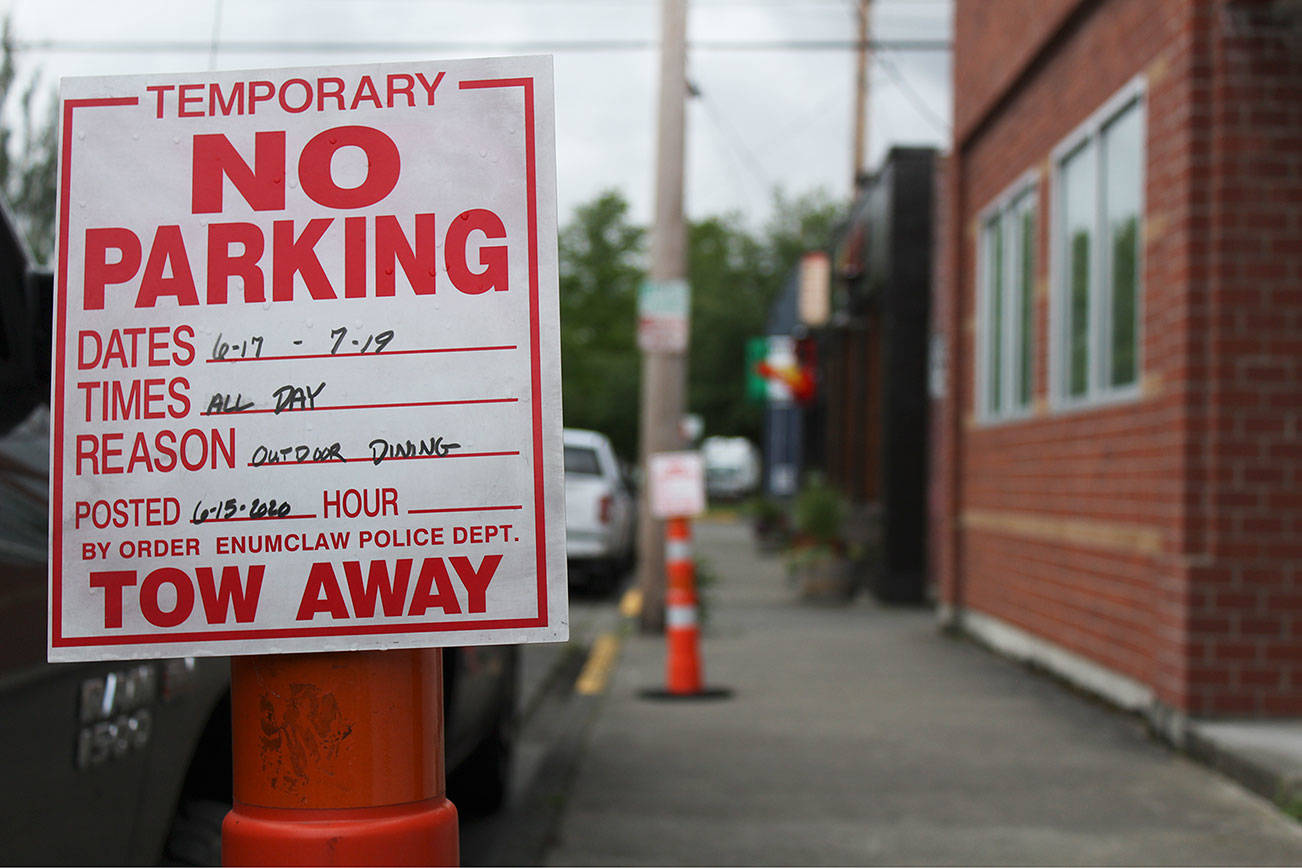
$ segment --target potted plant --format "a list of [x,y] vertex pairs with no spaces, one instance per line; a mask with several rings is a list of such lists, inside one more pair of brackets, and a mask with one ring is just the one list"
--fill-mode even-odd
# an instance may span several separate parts
[[812,474],[795,498],[793,510],[793,536],[786,556],[789,578],[804,600],[827,602],[846,602],[853,596],[855,589],[854,571],[844,532],[846,506],[843,496],[820,475]]

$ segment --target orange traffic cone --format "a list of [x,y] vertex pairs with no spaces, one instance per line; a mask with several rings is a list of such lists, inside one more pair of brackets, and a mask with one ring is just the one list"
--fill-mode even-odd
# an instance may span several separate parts
[[667,575],[666,610],[666,637],[667,651],[666,684],[669,694],[695,694],[701,690],[702,684],[699,644],[698,611],[692,553],[690,521],[684,516],[668,519],[667,526],[666,567]]
[[690,520],[681,516],[667,519],[666,570],[667,575],[666,598],[666,689],[651,689],[640,691],[643,697],[653,699],[716,699],[728,697],[732,692],[726,688],[703,688],[701,657],[699,647],[698,601],[696,594]]

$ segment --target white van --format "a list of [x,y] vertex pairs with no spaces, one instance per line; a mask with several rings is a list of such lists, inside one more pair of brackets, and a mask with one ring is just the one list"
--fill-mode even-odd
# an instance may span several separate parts
[[747,438],[714,436],[705,439],[701,449],[705,468],[707,495],[712,498],[735,499],[746,496],[757,490],[761,475],[761,462],[759,449]]

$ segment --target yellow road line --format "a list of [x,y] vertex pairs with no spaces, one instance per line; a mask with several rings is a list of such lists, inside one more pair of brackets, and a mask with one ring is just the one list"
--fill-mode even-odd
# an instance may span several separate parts
[[643,596],[641,589],[636,587],[628,589],[622,597],[619,606],[619,610],[622,617],[627,618],[634,618],[639,616],[642,608]]
[[594,643],[588,659],[575,685],[575,692],[584,695],[594,695],[604,692],[617,658],[621,642],[614,633],[606,633],[598,637]]

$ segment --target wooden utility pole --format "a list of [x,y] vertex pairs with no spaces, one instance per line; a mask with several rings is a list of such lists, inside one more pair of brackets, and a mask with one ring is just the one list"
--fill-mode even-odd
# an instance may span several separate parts
[[852,192],[857,193],[860,185],[860,180],[867,172],[867,150],[868,76],[869,62],[870,0],[857,0],[857,33],[856,66],[853,111],[854,124],[853,135]]
[[[686,81],[686,0],[663,0],[657,143],[656,202],[649,280],[654,283],[687,280],[684,208],[684,156]],[[681,422],[685,408],[687,348],[677,352],[644,350],[641,383],[640,460],[644,475],[638,521],[639,564],[638,585],[642,592],[641,631],[658,633],[664,630],[665,562],[663,523],[651,517],[648,495],[649,454],[683,448]]]

